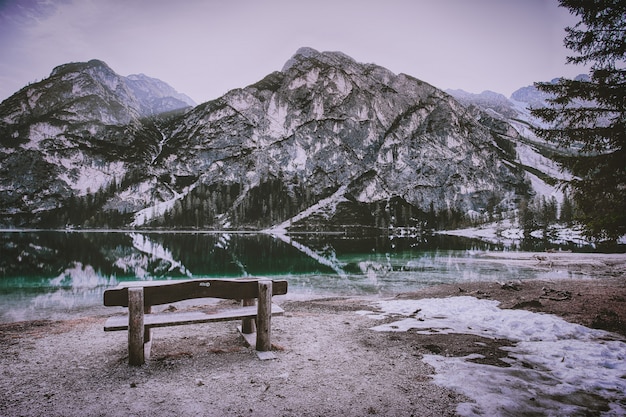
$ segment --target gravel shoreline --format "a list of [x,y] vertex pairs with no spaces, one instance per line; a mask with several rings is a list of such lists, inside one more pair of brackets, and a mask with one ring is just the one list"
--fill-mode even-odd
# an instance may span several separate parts
[[[487,339],[468,335],[419,335],[409,332],[391,334],[369,330],[380,322],[355,312],[372,309],[373,300],[361,296],[300,300],[286,298],[278,301],[286,311],[286,315],[272,320],[272,339],[277,360],[259,361],[252,350],[243,346],[236,332],[234,322],[155,329],[151,360],[143,367],[128,367],[125,332],[104,333],[102,329],[105,316],[95,316],[63,321],[32,321],[0,324],[0,343],[2,347],[0,388],[4,394],[0,399],[0,416],[162,416],[173,415],[206,416],[317,416],[326,415],[349,416],[381,415],[388,416],[455,416],[457,403],[469,400],[455,392],[432,383],[433,368],[419,360],[425,354],[461,356],[477,352],[496,365],[508,341]],[[550,254],[550,266],[588,272],[590,279],[458,284],[437,286],[396,297],[415,299],[464,295],[499,300],[501,308],[519,308],[558,315],[569,321],[626,335],[626,255],[588,255]],[[542,261],[527,255],[514,261],[538,264]]]

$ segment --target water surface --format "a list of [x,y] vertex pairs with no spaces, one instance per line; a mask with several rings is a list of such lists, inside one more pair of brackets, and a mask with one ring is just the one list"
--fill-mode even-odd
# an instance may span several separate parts
[[[105,313],[109,310],[102,307],[102,294],[105,289],[129,280],[165,280],[212,277],[231,277],[262,276],[289,280],[289,296],[327,295],[332,296],[361,295],[381,296],[392,295],[442,283],[459,283],[473,281],[504,281],[536,278],[546,273],[541,268],[516,266],[480,260],[479,255],[487,251],[519,250],[465,238],[440,236],[396,238],[382,237],[351,237],[329,234],[273,236],[267,234],[178,232],[174,233],[106,232],[24,231],[0,233],[0,322],[36,319],[58,319],[84,314]],[[532,246],[526,249],[540,250],[544,248]]]

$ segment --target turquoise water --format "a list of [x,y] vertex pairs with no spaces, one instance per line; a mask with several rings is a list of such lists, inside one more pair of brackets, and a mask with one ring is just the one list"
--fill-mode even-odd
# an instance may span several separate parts
[[[355,238],[338,235],[315,234],[286,237],[263,234],[229,233],[172,233],[39,231],[35,232],[0,232],[0,322],[34,319],[59,319],[87,313],[103,313],[102,294],[105,289],[127,280],[161,280],[190,278],[264,276],[289,280],[289,296],[327,295],[332,296],[359,295],[391,295],[437,284],[483,280],[501,281],[534,278],[540,273],[536,268],[508,266],[504,263],[476,262],[476,256],[483,252],[517,249],[463,238],[441,236],[395,239],[384,237]],[[529,247],[535,251],[542,247]]]

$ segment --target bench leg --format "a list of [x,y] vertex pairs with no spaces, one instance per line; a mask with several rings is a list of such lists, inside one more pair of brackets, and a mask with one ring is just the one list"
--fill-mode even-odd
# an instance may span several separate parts
[[[144,327],[144,344],[150,342],[151,340],[151,328],[149,327]],[[151,306],[147,305],[149,306],[144,306],[144,314],[149,314],[153,311],[152,310]]]
[[257,328],[256,351],[271,351],[271,315],[272,293],[272,281],[264,280],[258,282],[258,294],[257,317]]
[[145,363],[144,344],[145,338],[144,315],[144,295],[143,288],[128,288],[129,306],[128,346],[129,360],[129,365],[139,366]]
[[[241,332],[244,334],[251,334],[255,332],[256,328],[254,318],[243,318],[242,321]],[[254,306],[255,304],[255,299],[243,299],[242,302],[242,306]]]
[[[144,361],[148,361],[150,358],[151,345],[152,341],[151,337],[152,333],[151,331],[151,327],[147,326],[144,326]],[[152,307],[148,305],[149,306],[144,306],[144,315],[146,314],[150,314],[152,311]]]

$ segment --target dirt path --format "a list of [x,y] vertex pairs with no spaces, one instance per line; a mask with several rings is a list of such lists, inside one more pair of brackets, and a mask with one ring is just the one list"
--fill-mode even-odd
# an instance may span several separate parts
[[431,368],[419,361],[419,351],[407,348],[400,338],[367,330],[373,321],[353,313],[361,305],[353,300],[316,301],[285,303],[289,314],[273,320],[273,338],[279,359],[272,361],[259,361],[250,349],[242,347],[234,330],[235,322],[155,330],[152,357],[148,365],[133,369],[126,364],[126,336],[124,332],[104,333],[101,328],[103,320],[94,318],[79,321],[50,323],[28,323],[19,327],[3,326],[0,388],[4,394],[0,402],[0,415],[13,416],[144,416],[165,415],[206,416],[260,416],[379,415],[454,415],[457,394],[429,383]]

